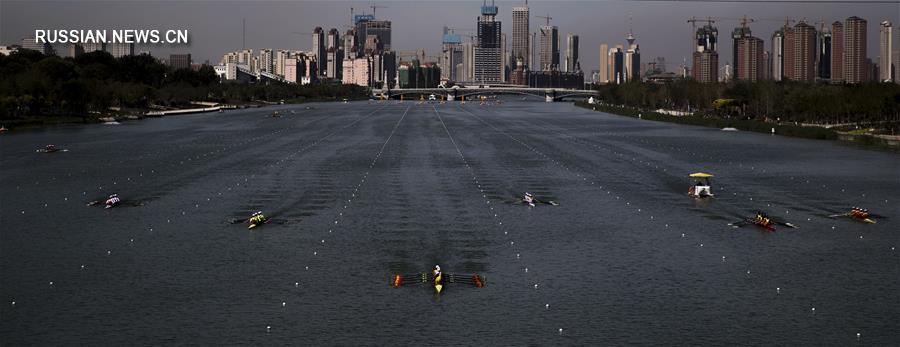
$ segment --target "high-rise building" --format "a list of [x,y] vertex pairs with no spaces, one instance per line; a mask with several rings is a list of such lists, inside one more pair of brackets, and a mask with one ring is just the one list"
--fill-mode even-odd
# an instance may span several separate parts
[[278,75],[285,76],[284,67],[285,69],[286,60],[293,57],[290,51],[284,50],[277,50],[275,53],[275,60],[274,73]]
[[610,79],[609,70],[609,49],[608,44],[600,44],[599,58],[598,77],[597,83],[602,84],[609,83]]
[[511,70],[509,56],[507,48],[507,37],[505,33],[501,33],[501,46],[500,50],[501,54],[501,82],[505,83],[508,79],[508,74]]
[[67,52],[66,57],[70,57],[74,58],[84,54],[84,49],[82,45],[83,44],[75,44],[71,43],[66,46],[67,48]]
[[475,80],[475,43],[470,41],[462,44],[463,56],[462,68],[457,72],[458,74],[457,81],[471,82]]
[[[739,45],[739,41],[744,38],[752,37],[751,30],[746,24],[746,21],[743,21],[741,27],[734,28],[732,32],[732,46],[733,50],[732,55],[732,62],[734,71],[738,72],[741,70],[740,61],[740,55],[738,51]],[[737,73],[734,75],[738,75]]]
[[316,27],[313,32],[312,37],[312,51],[315,58],[317,65],[316,76],[324,76],[325,72],[327,47],[325,41],[325,34],[324,30],[320,27]]
[[461,38],[458,34],[450,33],[445,26],[442,43],[442,52],[440,65],[441,69],[441,79],[448,81],[457,81],[458,68],[456,67],[463,61],[463,50],[461,44]]
[[108,51],[113,57],[118,58],[125,56],[130,56],[134,55],[134,43],[111,43],[106,46]]
[[697,30],[695,37],[696,39],[696,49],[693,55],[692,74],[694,79],[700,82],[718,82],[718,64],[717,41],[718,33],[717,29],[710,24],[707,24]]
[[792,80],[808,82],[814,81],[816,76],[816,39],[817,35],[814,27],[802,21],[801,21],[793,27],[793,52],[792,50],[793,66],[792,73],[786,77]]
[[40,52],[45,55],[52,55],[56,53],[52,46],[48,43],[37,43],[36,39],[30,38],[22,39],[21,49],[27,49],[32,50]]
[[734,66],[735,70],[735,77],[739,80],[755,82],[763,79],[764,45],[761,39],[751,36],[747,36],[737,39],[737,59]]
[[387,51],[392,49],[391,43],[392,25],[392,21],[380,20],[376,20],[374,15],[354,15],[354,21],[357,49],[358,54],[362,55],[365,51],[364,45],[367,39],[371,35],[375,35],[380,43],[383,50]]
[[881,82],[892,82],[893,80],[892,67],[893,61],[892,57],[893,49],[892,23],[888,21],[883,21],[880,25],[879,47],[880,45],[879,63],[880,71],[878,80]]
[[621,45],[617,45],[616,47],[610,48],[608,54],[609,68],[609,72],[608,72],[610,79],[609,83],[620,84],[625,82],[624,52]]
[[474,81],[481,83],[494,83],[501,82],[503,78],[502,54],[503,55],[501,44],[502,38],[501,22],[497,21],[498,8],[492,1],[491,5],[484,4],[481,8],[481,16],[478,17],[477,26],[477,36],[478,40],[474,55]]
[[558,27],[548,25],[540,27],[540,69],[544,71],[558,70],[560,61],[559,54],[559,44]]
[[832,25],[832,36],[831,65],[831,82],[840,82],[844,80],[843,64],[844,46],[844,25],[839,21],[835,21]]
[[342,50],[338,47],[329,47],[326,52],[326,64],[325,77],[337,80],[341,80],[342,78],[341,73],[342,75],[343,59]]
[[770,58],[771,62],[769,68],[770,79],[777,81],[783,80],[784,72],[783,68],[784,54],[784,30],[779,28],[772,36],[771,42],[772,46],[770,54]]
[[625,72],[624,76],[626,81],[634,80],[639,82],[641,74],[640,67],[640,52],[639,45],[635,43],[635,37],[630,31],[626,37],[628,47],[625,53]]
[[819,33],[817,45],[817,78],[824,80],[831,80],[831,63],[832,41],[832,33],[823,26]]
[[867,21],[853,15],[845,20],[844,28],[843,67],[844,81],[848,83],[858,83],[866,81],[867,74],[866,58],[867,60],[867,47],[866,43],[867,37]]
[[579,52],[579,36],[568,32],[567,37],[566,59],[565,64],[565,72],[573,72],[580,71]]
[[523,65],[526,67],[531,68],[531,56],[529,47],[530,35],[530,26],[529,28],[530,12],[529,7],[527,5],[521,6],[513,7],[512,12],[512,47],[511,54],[514,59],[513,62],[520,58],[523,60]]
[[358,45],[356,41],[358,36],[355,29],[350,29],[345,32],[341,39],[342,41],[342,49],[344,53],[344,59],[355,59],[360,57],[365,53],[358,51]]
[[168,63],[174,70],[183,69],[190,69],[192,62],[191,58],[191,54],[170,54]]
[[275,57],[271,49],[260,49],[258,59],[258,71],[261,72],[275,73]]
[[772,80],[772,71],[771,66],[773,61],[771,52],[767,51],[763,51],[763,59],[761,65],[762,70],[760,74],[761,76],[760,78],[764,80]]
[[288,58],[284,59],[282,71],[283,71],[283,76],[286,81],[292,83],[301,84],[302,78],[305,74],[307,65],[302,59],[298,58]]

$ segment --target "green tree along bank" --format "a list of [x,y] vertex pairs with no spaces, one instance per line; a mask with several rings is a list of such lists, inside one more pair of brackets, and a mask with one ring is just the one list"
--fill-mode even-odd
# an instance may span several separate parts
[[267,84],[247,84],[220,82],[213,68],[207,65],[196,71],[188,69],[174,70],[148,55],[126,56],[118,59],[105,52],[92,52],[73,58],[62,58],[55,56],[45,56],[38,52],[29,50],[20,50],[8,56],[0,55],[0,117],[5,125],[16,124],[70,122],[74,121],[91,122],[110,113],[110,108],[146,110],[154,106],[179,108],[190,107],[191,101],[205,101],[225,103],[279,102],[298,102],[365,98],[366,88],[354,85],[299,85],[275,82]]
[[[763,81],[757,82],[701,83],[688,79],[682,79],[666,84],[642,83],[638,82],[615,85],[593,86],[600,93],[599,100],[609,107],[614,104],[623,110],[630,109],[644,112],[661,109],[687,111],[693,112],[694,117],[674,117],[658,114],[667,118],[658,120],[676,121],[681,118],[706,119],[708,123],[713,120],[746,120],[784,124],[835,125],[861,126],[875,128],[877,133],[894,135],[899,133],[900,115],[900,85],[887,83],[872,83],[849,85]],[[702,122],[684,119],[679,122]],[[765,131],[772,127],[766,124]]]

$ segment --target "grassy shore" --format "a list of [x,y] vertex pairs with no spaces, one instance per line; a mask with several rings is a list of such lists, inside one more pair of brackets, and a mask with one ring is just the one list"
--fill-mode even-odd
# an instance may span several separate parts
[[822,127],[810,127],[791,124],[763,122],[758,120],[738,119],[732,119],[698,116],[675,116],[633,108],[604,104],[589,104],[585,102],[577,102],[575,105],[597,111],[646,120],[719,128],[734,128],[739,130],[763,133],[772,133],[772,128],[776,134],[793,137],[822,140],[838,140],[855,144],[866,148],[881,149],[900,151],[895,141],[889,141],[872,135],[843,133],[836,130]]

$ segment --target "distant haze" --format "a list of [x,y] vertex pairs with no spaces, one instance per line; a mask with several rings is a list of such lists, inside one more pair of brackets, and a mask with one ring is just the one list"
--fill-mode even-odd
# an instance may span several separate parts
[[[189,29],[191,46],[138,46],[135,51],[150,51],[154,56],[167,57],[169,53],[191,53],[195,62],[217,63],[223,53],[240,49],[242,41],[242,19],[246,18],[246,46],[256,51],[261,48],[310,50],[311,44],[310,32],[317,26],[345,31],[350,21],[350,7],[358,14],[373,12],[368,1],[229,2],[201,1],[187,2],[147,1],[105,2],[101,1],[39,2],[3,0],[0,4],[0,44],[20,44],[22,38],[32,36],[35,29]],[[885,19],[900,25],[900,3],[772,3],[597,1],[529,1],[532,32],[545,23],[538,15],[551,15],[551,24],[559,27],[561,57],[565,52],[565,34],[571,32],[580,35],[581,66],[586,72],[597,68],[600,43],[624,44],[631,14],[633,31],[641,48],[643,63],[664,55],[669,70],[673,71],[690,53],[691,25],[685,21],[691,17],[742,17],[780,19],[786,16],[806,20],[817,27],[820,18],[828,24],[855,15],[868,20],[868,56],[874,59],[879,55],[878,24]],[[393,21],[393,50],[425,49],[428,55],[437,56],[440,50],[442,26],[474,30],[482,1],[377,1],[376,17]],[[740,23],[736,20],[716,22],[720,36],[720,63],[731,61],[730,31]],[[522,5],[525,1],[497,1],[508,48],[511,44],[511,8]],[[784,21],[764,20],[750,24],[754,36],[764,39],[768,51],[772,32],[782,25]],[[898,35],[895,28],[895,48]]]

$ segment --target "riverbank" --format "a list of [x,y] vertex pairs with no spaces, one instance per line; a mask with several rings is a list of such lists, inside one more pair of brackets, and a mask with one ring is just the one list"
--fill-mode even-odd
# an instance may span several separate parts
[[[136,109],[120,110],[108,113],[98,113],[81,116],[31,116],[18,119],[0,119],[0,126],[4,127],[9,131],[15,130],[36,129],[60,126],[86,124],[96,124],[110,122],[118,122],[138,120],[151,117],[163,117],[228,111],[236,109],[257,108],[278,105],[304,104],[314,102],[343,102],[345,99],[333,98],[312,100],[308,99],[296,99],[284,102],[261,102],[242,104],[197,104],[208,107],[191,108],[147,109]],[[366,99],[359,97],[346,99],[356,101]]]
[[895,136],[871,135],[855,131],[840,131],[836,128],[817,127],[782,123],[767,122],[744,119],[731,119],[690,115],[678,116],[665,114],[654,111],[648,111],[635,108],[604,104],[589,104],[585,102],[576,102],[574,105],[600,112],[654,121],[658,121],[723,129],[732,129],[810,139],[838,141],[872,149],[882,149],[896,151],[900,151],[900,140]]

